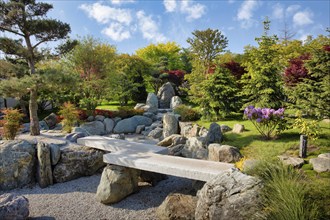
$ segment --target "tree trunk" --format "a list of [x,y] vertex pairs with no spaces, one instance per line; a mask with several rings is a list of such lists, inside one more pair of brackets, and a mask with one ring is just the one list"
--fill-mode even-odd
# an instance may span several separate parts
[[29,111],[30,115],[30,135],[35,136],[40,135],[39,119],[38,118],[37,111],[38,107],[37,102],[37,92],[35,88],[34,88],[30,90]]

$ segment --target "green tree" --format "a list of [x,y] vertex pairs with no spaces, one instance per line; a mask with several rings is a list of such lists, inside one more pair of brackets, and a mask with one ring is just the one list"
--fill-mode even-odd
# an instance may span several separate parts
[[146,89],[147,83],[148,78],[150,78],[151,66],[146,62],[142,59],[136,55],[120,54],[116,60],[116,64],[118,73],[117,74],[118,80],[115,87],[114,85],[112,91],[116,93],[120,100],[122,104],[126,104],[130,100],[137,102],[145,101],[147,97],[147,93]]
[[256,38],[259,47],[248,47],[245,49],[246,59],[242,64],[248,72],[242,76],[242,80],[243,88],[241,93],[244,97],[245,106],[252,105],[258,107],[264,107],[277,108],[281,107],[284,100],[283,83],[281,75],[282,69],[278,61],[279,52],[276,44],[278,39],[275,35],[271,36],[268,36],[270,21],[266,18],[264,22],[264,35],[260,38]]
[[80,78],[79,87],[80,89],[79,94],[83,97],[80,101],[81,106],[86,108],[90,113],[99,105],[102,99],[106,97],[106,92],[107,88],[114,85],[116,69],[115,63],[116,57],[116,49],[112,46],[101,42],[91,37],[87,37],[82,39],[78,45],[74,49],[67,57],[67,64],[71,69],[72,73],[77,74]]
[[[25,59],[29,66],[30,71],[30,75],[36,75],[36,70],[35,65],[38,60],[37,54],[38,56],[37,47],[42,44],[49,41],[53,41],[65,38],[70,31],[70,26],[67,24],[54,19],[46,18],[46,15],[51,8],[52,10],[52,5],[47,3],[37,2],[34,0],[11,0],[7,1],[0,1],[0,31],[9,32],[16,35],[19,39],[12,39],[5,37],[0,38],[1,43],[0,48],[4,53],[13,55]],[[30,118],[30,127],[31,135],[39,135],[40,131],[37,110],[38,105],[37,104],[38,86],[34,85],[29,88],[30,96],[29,106]]]
[[205,106],[207,105],[214,111],[210,113],[212,113],[215,115],[215,119],[218,120],[227,116],[233,111],[237,111],[240,107],[240,103],[238,97],[237,98],[238,88],[234,77],[229,70],[219,65],[216,69],[214,73],[209,75],[207,79],[202,82],[201,92],[203,95],[202,101],[205,102]]
[[165,43],[151,44],[143,48],[141,48],[136,51],[136,55],[143,59],[147,62],[152,65],[159,65],[157,64],[164,62],[166,59],[166,63],[165,68],[168,70],[174,70],[181,69],[183,68],[183,64],[180,58],[180,54],[181,48],[174,42],[169,42]]

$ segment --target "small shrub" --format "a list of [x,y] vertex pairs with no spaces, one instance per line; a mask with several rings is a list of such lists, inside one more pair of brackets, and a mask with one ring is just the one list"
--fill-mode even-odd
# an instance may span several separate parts
[[94,111],[94,115],[101,115],[105,117],[112,118],[113,116],[113,112],[109,110],[105,110],[97,109]]
[[122,118],[122,119],[131,117],[137,115],[143,115],[144,112],[145,111],[140,109],[136,110],[134,108],[126,106],[121,106],[123,107],[118,107],[118,111],[113,112],[113,117],[118,117]]
[[85,121],[88,117],[87,111],[85,110],[83,110],[79,109],[78,111],[78,115],[79,121]]
[[264,161],[248,171],[248,174],[257,176],[262,179],[265,185],[262,191],[261,195],[264,210],[262,218],[265,219],[281,220],[312,219],[318,219],[319,214],[318,209],[314,203],[309,199],[308,190],[304,175],[290,166],[285,166],[279,161]]
[[284,108],[279,108],[281,109],[276,110],[269,108],[254,108],[254,106],[248,106],[244,111],[244,117],[251,121],[261,135],[266,139],[270,139],[274,136],[275,130],[278,134],[279,133],[285,128],[284,112]]
[[200,114],[195,110],[190,107],[183,104],[182,104],[178,106],[174,109],[174,113],[177,114],[179,114],[181,117],[181,121],[195,121],[200,119]]
[[239,161],[235,163],[235,167],[241,171],[243,171],[243,170],[244,166],[243,168],[244,162],[248,159],[246,157],[242,157]]
[[59,113],[63,118],[62,122],[63,124],[63,130],[70,134],[71,131],[73,126],[78,122],[79,116],[79,111],[75,108],[74,104],[70,103],[71,102],[66,102],[61,108],[61,109],[59,112]]
[[6,109],[1,112],[5,114],[4,115],[3,120],[0,121],[0,126],[3,126],[2,133],[4,134],[2,134],[4,138],[10,140],[14,140],[16,135],[19,130],[21,126],[20,123],[24,116],[24,114],[20,113],[19,110],[15,109]]
[[320,135],[320,127],[317,121],[316,120],[310,121],[308,121],[302,118],[302,115],[300,111],[299,110],[296,114],[296,118],[297,117],[294,121],[293,127],[299,129],[300,129],[300,134],[306,135],[309,139],[316,140]]

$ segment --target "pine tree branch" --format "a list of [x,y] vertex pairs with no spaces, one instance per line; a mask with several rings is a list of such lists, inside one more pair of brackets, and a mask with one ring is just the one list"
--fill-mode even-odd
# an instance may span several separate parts
[[0,30],[3,31],[7,31],[20,36],[24,37],[24,35],[18,32],[6,27],[2,26],[0,26]]

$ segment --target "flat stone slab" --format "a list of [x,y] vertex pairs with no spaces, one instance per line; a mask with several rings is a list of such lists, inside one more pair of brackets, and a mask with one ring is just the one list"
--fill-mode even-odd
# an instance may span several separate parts
[[99,136],[90,136],[86,137],[77,139],[78,144],[98,149],[106,151],[114,152],[121,151],[126,151],[141,152],[145,153],[149,152],[161,154],[168,154],[168,150],[167,148],[154,145],[150,144],[140,143],[135,142],[126,140],[116,139],[107,137]]
[[106,153],[103,157],[104,162],[111,164],[133,168],[148,171],[170,175],[182,177],[195,180],[208,181],[214,178],[225,171],[229,169],[234,168],[233,164],[218,162],[186,158],[157,154],[149,152],[141,152],[125,151],[126,150],[107,154]]

